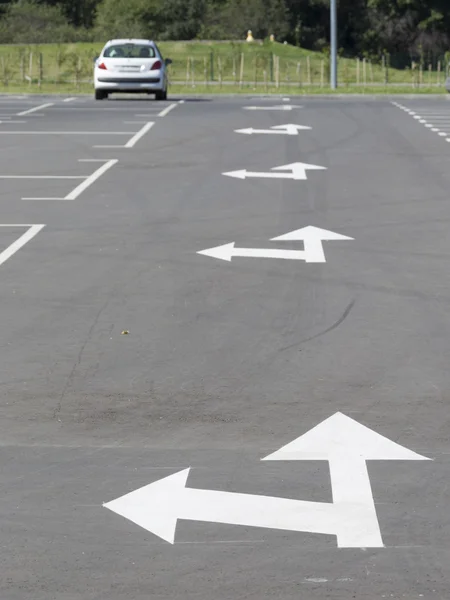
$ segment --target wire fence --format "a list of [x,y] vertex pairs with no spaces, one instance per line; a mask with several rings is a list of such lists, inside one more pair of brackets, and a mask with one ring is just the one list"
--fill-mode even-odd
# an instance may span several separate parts
[[[188,87],[207,86],[227,87],[231,86],[273,89],[281,87],[329,87],[329,57],[311,53],[295,60],[267,52],[218,52],[206,50],[203,56],[184,54],[173,55],[173,62],[169,69],[171,83]],[[67,49],[62,46],[50,53],[31,47],[0,47],[0,83],[2,88],[15,85],[34,87],[50,84],[72,85],[76,87],[93,82],[93,70],[96,54],[95,49]],[[391,66],[395,63],[389,55],[383,55],[377,60],[340,58],[338,62],[338,76],[341,87],[401,86],[414,88],[443,86],[450,73],[450,63],[446,57],[437,58],[427,63],[412,61],[406,68],[400,69]]]

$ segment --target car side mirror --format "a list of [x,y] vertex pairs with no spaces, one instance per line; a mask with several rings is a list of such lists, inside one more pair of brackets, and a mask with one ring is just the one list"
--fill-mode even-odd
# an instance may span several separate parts
[[168,58],[166,58],[165,61],[166,66],[168,66],[173,63],[172,59]]

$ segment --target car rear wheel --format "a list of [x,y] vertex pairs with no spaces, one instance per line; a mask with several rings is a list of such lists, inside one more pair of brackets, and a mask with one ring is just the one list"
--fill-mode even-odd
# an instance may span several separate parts
[[102,90],[95,90],[95,99],[98,100],[102,100],[108,98],[108,93]]
[[155,97],[156,100],[158,101],[167,100],[167,90],[162,91],[156,92]]

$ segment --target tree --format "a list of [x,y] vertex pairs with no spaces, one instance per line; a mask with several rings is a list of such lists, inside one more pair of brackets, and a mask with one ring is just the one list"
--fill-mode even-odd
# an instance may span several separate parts
[[0,43],[42,43],[50,41],[55,42],[72,42],[78,39],[77,31],[67,23],[67,19],[59,6],[50,6],[38,3],[32,0],[20,0],[8,6],[0,22]]

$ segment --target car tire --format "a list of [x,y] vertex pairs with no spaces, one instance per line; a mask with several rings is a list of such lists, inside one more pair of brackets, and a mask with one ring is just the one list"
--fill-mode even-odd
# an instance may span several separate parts
[[159,101],[167,100],[167,90],[163,90],[165,91],[160,91],[156,92],[155,97],[156,100]]
[[95,99],[98,100],[102,100],[107,98],[108,97],[108,93],[102,90],[95,90]]

